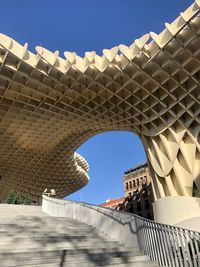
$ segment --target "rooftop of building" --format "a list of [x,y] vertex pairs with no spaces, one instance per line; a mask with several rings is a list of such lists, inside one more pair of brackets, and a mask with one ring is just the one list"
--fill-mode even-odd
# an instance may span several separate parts
[[127,175],[131,173],[139,171],[144,168],[147,168],[148,167],[148,163],[146,162],[143,163],[138,165],[136,165],[136,167],[130,169],[124,172],[125,175]]
[[106,200],[106,202],[99,205],[101,206],[105,206],[118,204],[123,202],[125,198],[123,196],[122,198],[114,199],[110,199]]

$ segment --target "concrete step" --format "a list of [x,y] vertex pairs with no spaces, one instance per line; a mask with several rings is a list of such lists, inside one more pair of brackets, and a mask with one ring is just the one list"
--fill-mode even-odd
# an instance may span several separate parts
[[[8,233],[12,231],[14,233],[23,233],[21,232],[28,233],[66,233],[70,233],[74,234],[79,233],[87,233],[87,234],[91,233],[99,235],[105,235],[95,229],[82,229],[78,227],[77,228],[63,227],[38,227],[40,226],[34,227],[25,227],[15,226],[10,227],[10,226],[8,227],[0,228],[0,235]],[[25,231],[27,232],[24,232]]]
[[17,222],[24,221],[30,221],[30,218],[32,222],[50,222],[66,222],[68,224],[73,223],[78,225],[82,225],[85,224],[81,222],[73,219],[72,218],[62,217],[51,217],[47,215],[45,217],[37,216],[30,216],[25,215],[27,216],[17,216],[13,218],[5,218],[0,217],[0,222],[4,222],[19,221]]
[[39,226],[37,227],[32,228],[30,227],[16,227],[12,226],[14,227],[4,228],[0,229],[0,235],[16,235],[33,233],[43,234],[45,235],[51,233],[60,233],[72,235],[77,235],[75,234],[82,235],[90,235],[105,236],[105,234],[99,232],[99,231],[91,229],[85,229],[77,228],[79,229],[74,228],[74,229],[58,227],[54,228],[53,227],[39,228]]
[[[0,214],[0,267],[49,267],[92,267],[96,266],[125,267],[157,267],[156,263],[150,261],[148,256],[142,254],[138,248],[126,248],[106,235],[98,231],[91,226],[66,218],[58,218],[52,217],[42,214],[41,208],[33,208],[31,214],[31,207],[25,207],[10,208],[7,217]],[[0,207],[0,211],[6,211],[6,207]]]
[[48,235],[50,236],[44,235],[31,235],[27,236],[23,235],[19,235],[14,237],[10,236],[1,237],[0,244],[0,248],[3,242],[3,245],[16,243],[18,245],[25,243],[32,244],[38,243],[44,245],[48,243],[55,243],[53,244],[62,243],[71,243],[80,245],[87,243],[95,244],[104,243],[109,244],[107,243],[117,244],[117,242],[112,240],[108,237],[103,237],[89,236],[77,235],[79,236],[55,235]]
[[26,260],[30,258],[34,258],[41,257],[45,258],[46,257],[59,257],[64,255],[62,254],[67,254],[67,256],[74,257],[79,257],[79,255],[90,255],[92,256],[97,254],[98,255],[108,255],[108,254],[114,257],[116,257],[121,256],[126,257],[134,255],[143,255],[143,253],[137,248],[129,248],[118,246],[114,247],[114,246],[110,248],[103,248],[83,249],[79,249],[73,250],[75,249],[61,250],[53,250],[44,248],[39,250],[35,249],[35,250],[30,249],[26,249],[26,253],[24,253],[24,249],[20,250],[19,249],[10,251],[10,250],[5,251],[5,250],[0,252],[0,260],[11,258],[14,255],[15,258],[18,259]]
[[71,227],[64,226],[64,227],[58,225],[55,229],[55,226],[50,226],[48,225],[44,226],[34,225],[36,226],[28,225],[17,225],[12,224],[8,225],[0,225],[0,232],[3,231],[14,231],[12,232],[19,231],[25,231],[23,230],[29,231],[38,230],[38,227],[40,232],[40,230],[44,231],[48,230],[49,231],[57,231],[61,229],[64,231],[74,231],[83,232],[85,231],[86,233],[91,232],[98,233],[98,231],[97,230],[92,228],[92,229],[85,227],[81,227],[77,226]]
[[0,216],[0,222],[19,221],[17,222],[24,221],[30,221],[30,218],[32,222],[49,222],[66,222],[68,224],[73,223],[79,225],[83,225],[84,223],[75,220],[71,218],[63,217],[52,217],[48,216],[48,215],[44,217],[38,216],[32,216],[28,215],[30,216],[17,216],[14,218],[1,218]]
[[[29,266],[47,266],[48,263],[51,266],[99,266],[109,266],[125,264],[131,263],[137,266],[140,266],[138,262],[143,262],[143,267],[152,266],[156,266],[149,261],[149,257],[141,253],[137,248],[129,249],[125,248],[121,249],[117,248],[106,249],[108,248],[102,249],[76,250],[67,250],[47,251],[43,250],[43,251],[28,252],[26,253],[22,252],[4,253],[0,252],[0,257],[1,267],[27,266],[27,262]],[[58,265],[61,263],[62,261],[62,265]]]
[[70,221],[66,218],[59,219],[57,218],[53,219],[48,217],[43,218],[37,217],[27,216],[29,217],[16,217],[12,220],[8,219],[10,220],[3,218],[5,219],[0,219],[0,224],[4,224],[11,223],[15,224],[16,223],[26,223],[28,222],[30,224],[41,224],[39,223],[48,224],[52,224],[52,226],[55,222],[59,224],[59,223],[61,224],[65,223],[67,225],[76,225],[83,226],[83,225],[88,227],[88,228],[93,226],[90,226],[83,223],[78,222],[74,220],[70,220]]
[[8,250],[0,251],[0,259],[6,258],[10,258],[13,254],[16,258],[20,258],[24,259],[31,258],[39,256],[40,257],[55,257],[63,255],[63,253],[71,256],[84,255],[84,254],[88,255],[93,254],[91,255],[98,254],[111,254],[115,256],[125,255],[126,256],[130,254],[133,255],[143,255],[141,251],[136,247],[127,248],[127,247],[120,246],[118,245],[119,246],[114,246],[110,248],[98,248],[94,247],[93,249],[86,249],[88,248],[80,249],[76,249],[60,250],[41,248],[43,249],[33,249],[35,250],[30,249],[26,249],[26,253],[24,253],[24,249],[20,249],[12,250],[13,251]]
[[44,232],[43,231],[37,232],[38,231],[27,232],[23,232],[21,231],[13,233],[14,232],[9,232],[5,231],[4,233],[0,232],[0,237],[4,239],[6,242],[6,240],[24,238],[45,238],[43,239],[50,238],[59,238],[64,239],[62,238],[77,239],[85,239],[87,238],[103,240],[111,240],[111,238],[105,235],[96,235],[96,233],[89,232],[86,236],[86,233],[74,232],[65,232],[67,231],[59,232],[48,231]]
[[[58,263],[51,263],[41,264],[37,264],[31,265],[33,264],[27,264],[26,267],[34,267],[32,266],[41,267],[81,267],[98,267],[96,266],[111,267],[158,267],[158,265],[156,262],[146,261],[135,262],[125,263],[127,262],[121,263],[117,263],[111,262],[111,263],[104,261],[86,262],[79,262],[73,263],[63,262],[62,260]],[[10,266],[1,266],[4,267],[12,267]],[[16,267],[20,267],[20,265],[16,265]]]
[[131,252],[130,254],[122,254],[117,256],[116,257],[114,253],[112,254],[107,253],[103,254],[92,254],[94,253],[86,254],[72,255],[64,254],[64,253],[58,257],[37,257],[25,259],[19,259],[13,258],[6,260],[1,261],[1,266],[26,266],[28,261],[29,266],[30,264],[34,265],[52,263],[58,263],[58,265],[61,261],[67,265],[68,264],[72,264],[79,263],[79,266],[82,266],[82,264],[91,263],[96,263],[102,262],[111,264],[134,263],[141,261],[145,262],[148,261],[149,263],[149,257],[145,256],[146,255],[131,256]]
[[56,225],[56,227],[52,225],[53,226],[47,225],[44,226],[40,225],[26,225],[9,224],[7,225],[0,225],[0,234],[2,230],[3,231],[14,231],[27,230],[31,231],[35,230],[40,231],[57,231],[61,230],[66,231],[81,231],[98,233],[100,232],[93,228],[82,227],[76,226],[66,226]]
[[43,222],[34,223],[30,221],[30,222],[25,221],[21,222],[17,222],[18,221],[14,222],[4,222],[0,223],[0,229],[2,228],[19,227],[23,227],[27,228],[28,227],[35,228],[39,226],[44,228],[47,227],[52,228],[54,227],[55,229],[55,224],[58,228],[60,227],[72,229],[76,229],[76,227],[80,227],[80,229],[85,229],[90,230],[88,229],[92,229],[96,230],[93,227],[85,225],[86,224],[80,225],[74,224],[72,223],[68,224],[64,222],[63,223],[54,221],[56,222],[53,223]]
[[50,262],[46,261],[45,263],[39,261],[38,263],[36,262],[28,261],[28,263],[26,262],[23,264],[17,262],[10,263],[12,262],[3,262],[1,263],[1,267],[17,267],[24,266],[22,267],[35,266],[52,266],[72,267],[85,267],[104,266],[120,266],[143,267],[153,267],[157,266],[157,264],[153,262],[147,261],[143,261],[133,262],[135,261],[128,262],[125,260],[124,262],[122,259],[118,258],[112,258],[112,260],[103,260],[103,259],[99,261],[95,260],[96,261],[87,261],[83,262],[83,261],[70,262],[66,262],[61,259],[60,259],[56,262],[51,260]]
[[116,246],[112,241],[108,242],[96,242],[94,239],[94,242],[89,241],[77,242],[58,242],[60,241],[54,242],[55,241],[50,242],[46,242],[29,240],[21,240],[18,242],[11,242],[5,243],[2,239],[0,245],[0,250],[3,251],[10,249],[16,250],[17,249],[24,249],[22,248],[29,249],[43,248],[48,249],[79,249],[83,248],[88,249],[88,248],[92,249],[93,247],[100,248],[110,248],[114,246]]

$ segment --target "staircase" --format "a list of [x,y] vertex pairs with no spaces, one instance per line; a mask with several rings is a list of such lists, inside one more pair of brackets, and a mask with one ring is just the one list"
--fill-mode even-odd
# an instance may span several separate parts
[[150,261],[149,257],[141,253],[138,248],[126,248],[121,245],[104,234],[99,232],[92,227],[74,220],[66,218],[51,217],[45,214],[41,211],[41,207],[37,207],[10,205],[0,205],[0,267],[32,266],[51,267],[76,267],[74,266],[83,267],[103,266],[118,267],[154,267],[159,266],[154,262]]

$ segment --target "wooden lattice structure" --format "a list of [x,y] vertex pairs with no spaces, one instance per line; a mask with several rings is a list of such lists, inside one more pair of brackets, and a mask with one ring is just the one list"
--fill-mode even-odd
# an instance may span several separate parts
[[199,14],[200,2],[196,1],[173,22],[165,24],[165,29],[159,34],[154,33],[146,34],[129,46],[119,45],[109,50],[103,49],[103,56],[99,56],[94,52],[86,52],[84,58],[79,57],[76,53],[64,52],[65,59],[59,56],[59,52],[51,52],[42,47],[36,47],[36,55],[29,51],[27,44],[23,46],[7,36],[0,34],[0,183],[0,195],[4,199],[10,190],[14,189],[22,194],[29,192],[36,200],[46,188],[54,188],[58,197],[62,197],[75,191],[87,184],[88,180],[88,164],[82,157],[74,152],[85,140],[98,133],[110,130],[125,130],[133,132],[140,137],[144,145],[153,177],[154,193],[155,199],[165,196],[177,195],[190,196],[194,180],[200,188],[200,100],[200,19]]

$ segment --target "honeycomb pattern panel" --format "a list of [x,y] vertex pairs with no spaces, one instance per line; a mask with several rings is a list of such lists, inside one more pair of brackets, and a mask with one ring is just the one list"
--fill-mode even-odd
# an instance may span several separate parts
[[4,200],[10,190],[14,189],[22,194],[29,192],[35,199],[39,198],[45,188],[54,188],[58,197],[62,197],[75,191],[86,185],[89,180],[88,173],[88,164],[81,156],[75,153],[76,149],[89,138],[98,133],[111,130],[124,130],[133,132],[141,138],[145,148],[154,180],[154,195],[155,199],[166,196],[177,195],[191,195],[193,181],[200,189],[200,87],[200,1],[196,1],[183,12],[171,23],[165,23],[165,29],[159,34],[151,32],[134,41],[130,46],[122,45],[103,50],[102,56],[97,55],[95,51],[87,52],[83,58],[72,52],[66,51],[63,58],[59,55],[59,51],[52,52],[41,46],[36,46],[36,55],[28,50],[28,43],[23,46],[8,36],[0,34],[0,185],[0,195]]

